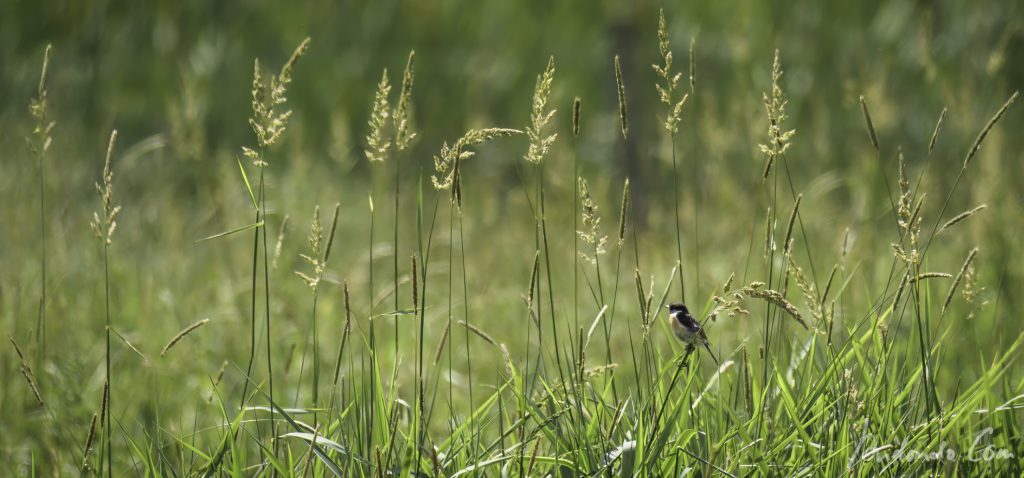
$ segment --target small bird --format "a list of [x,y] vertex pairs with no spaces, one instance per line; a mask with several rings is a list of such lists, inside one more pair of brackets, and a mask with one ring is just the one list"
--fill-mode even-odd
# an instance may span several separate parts
[[700,323],[694,319],[685,305],[677,303],[674,303],[667,306],[669,310],[669,319],[673,330],[676,336],[682,341],[687,344],[687,353],[691,353],[697,344],[703,345],[717,365],[719,362],[711,349],[706,335]]

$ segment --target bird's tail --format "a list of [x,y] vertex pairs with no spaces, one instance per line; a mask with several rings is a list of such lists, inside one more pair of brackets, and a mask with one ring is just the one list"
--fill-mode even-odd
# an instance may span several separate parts
[[704,345],[709,354],[718,366],[720,366],[721,365],[719,361],[712,351],[707,341],[704,341],[703,345]]

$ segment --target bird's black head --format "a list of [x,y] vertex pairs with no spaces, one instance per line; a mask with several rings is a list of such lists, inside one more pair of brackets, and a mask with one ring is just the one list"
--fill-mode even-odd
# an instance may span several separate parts
[[674,313],[681,312],[688,315],[689,312],[687,308],[684,304],[678,303],[672,303],[667,306],[670,312],[670,313]]

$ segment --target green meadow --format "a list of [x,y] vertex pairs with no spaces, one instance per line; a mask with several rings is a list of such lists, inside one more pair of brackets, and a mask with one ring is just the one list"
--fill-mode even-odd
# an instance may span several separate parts
[[[15,2],[0,8],[0,327],[9,342],[0,349],[0,476],[572,477],[579,476],[1019,476],[1024,452],[1024,354],[1023,138],[1024,8],[1015,2],[799,2],[785,6],[750,2],[361,2],[229,5],[163,0],[142,4]],[[666,306],[684,302],[709,338],[707,349],[677,340]]]

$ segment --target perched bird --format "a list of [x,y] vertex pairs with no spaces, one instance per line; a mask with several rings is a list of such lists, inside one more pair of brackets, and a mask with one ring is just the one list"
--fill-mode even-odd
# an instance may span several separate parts
[[682,341],[687,344],[687,353],[692,352],[696,345],[701,344],[707,350],[716,364],[720,364],[711,349],[706,335],[700,323],[694,319],[687,308],[684,304],[675,303],[667,306],[669,310],[669,318],[672,329],[677,337]]

